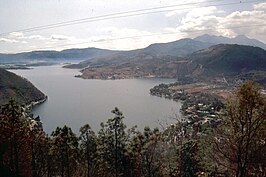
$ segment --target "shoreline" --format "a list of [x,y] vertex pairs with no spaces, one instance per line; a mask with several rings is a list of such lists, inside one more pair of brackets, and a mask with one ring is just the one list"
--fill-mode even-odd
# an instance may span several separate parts
[[45,98],[40,100],[31,102],[29,105],[26,105],[26,108],[28,108],[32,109],[37,106],[45,102],[46,100],[47,102],[48,96],[45,96]]

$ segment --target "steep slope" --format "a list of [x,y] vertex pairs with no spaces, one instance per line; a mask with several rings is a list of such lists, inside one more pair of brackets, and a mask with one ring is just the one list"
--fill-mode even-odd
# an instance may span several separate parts
[[203,42],[211,43],[216,44],[232,44],[247,45],[252,46],[259,47],[265,50],[266,50],[266,44],[258,40],[249,38],[244,35],[239,35],[234,38],[229,38],[221,36],[217,36],[205,34],[206,35],[199,36],[193,39],[195,40]]
[[10,98],[14,98],[21,104],[28,104],[46,99],[46,97],[42,92],[38,90],[35,86],[25,79],[20,77],[15,74],[10,72],[3,69],[0,69],[0,105],[2,105],[8,102]]
[[204,71],[203,74],[207,76],[212,75],[237,75],[242,73],[246,73],[252,71],[266,71],[266,51],[260,48],[256,47],[238,45],[224,44],[219,44],[206,49],[201,50],[194,53],[189,56],[192,61],[198,63]]

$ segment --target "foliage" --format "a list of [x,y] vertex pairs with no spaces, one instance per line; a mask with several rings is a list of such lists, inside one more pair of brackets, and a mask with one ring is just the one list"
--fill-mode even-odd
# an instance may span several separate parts
[[235,97],[231,98],[228,102],[225,113],[222,117],[222,123],[210,133],[211,137],[209,143],[213,148],[208,152],[212,154],[212,159],[215,163],[217,170],[225,174],[228,173],[233,176],[241,177],[246,176],[265,176],[265,142],[266,112],[266,100],[264,94],[263,96],[258,85],[250,81],[242,85],[237,92]]
[[138,131],[137,127],[127,128],[123,121],[124,117],[121,111],[116,107],[112,112],[114,117],[101,124],[99,132],[95,133],[88,123],[81,127],[78,136],[67,126],[59,127],[49,136],[43,131],[38,118],[34,118],[22,107],[13,100],[1,107],[0,116],[0,177],[23,177],[52,177],[56,176],[65,177],[159,177],[168,177],[219,176],[235,176],[239,177],[250,176],[265,176],[265,146],[265,118],[266,104],[265,97],[258,86],[251,82],[247,82],[239,88],[235,97],[230,99],[223,113],[217,119],[221,121],[199,122],[189,122],[179,121],[162,129],[145,127],[143,131]]

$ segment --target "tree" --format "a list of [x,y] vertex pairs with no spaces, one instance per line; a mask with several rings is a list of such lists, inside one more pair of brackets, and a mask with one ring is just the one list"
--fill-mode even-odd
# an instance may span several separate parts
[[125,124],[123,122],[124,117],[121,111],[117,108],[116,108],[111,112],[114,114],[114,118],[109,119],[106,124],[102,123],[101,124],[101,128],[98,135],[99,144],[98,147],[99,160],[101,161],[100,164],[103,167],[99,169],[103,170],[102,171],[100,176],[128,176],[129,170],[129,163],[128,158],[126,154],[127,151],[126,146],[128,142],[128,137],[125,130],[126,128]]
[[227,105],[225,114],[222,123],[218,128],[214,130],[213,146],[214,150],[213,156],[216,161],[218,166],[221,166],[228,170],[231,174],[237,177],[254,176],[265,176],[265,165],[266,163],[265,158],[258,158],[261,156],[265,156],[265,144],[266,110],[266,100],[265,95],[262,94],[259,86],[252,81],[248,81],[241,86],[238,90],[235,97],[230,99]]
[[196,156],[197,148],[197,143],[193,141],[188,141],[190,142],[186,142],[182,147],[181,152],[181,176],[184,177],[196,177],[197,169],[197,162],[195,156]]
[[76,136],[69,127],[65,126],[63,128],[57,127],[55,131],[53,132],[52,133],[52,137],[54,148],[54,157],[58,160],[56,160],[55,164],[57,167],[56,172],[61,171],[61,177],[65,177],[64,176],[68,177],[73,176],[76,171],[77,167],[78,145],[78,140]]
[[24,108],[17,103],[13,98],[7,104],[1,107],[0,116],[0,147],[1,151],[0,156],[0,166],[1,170],[5,171],[3,175],[15,177],[22,176],[32,176],[31,155],[31,145],[30,126],[30,122],[27,113]]
[[50,167],[52,163],[52,159],[50,157],[50,152],[51,142],[50,138],[46,135],[44,131],[37,126],[32,126],[31,129],[31,142],[32,162],[32,173],[34,177],[38,177],[49,176],[50,172]]
[[81,160],[86,162],[87,175],[86,175],[87,177],[94,176],[95,176],[96,166],[96,161],[97,155],[96,157],[97,145],[97,138],[95,134],[91,129],[90,125],[88,124],[86,124],[80,128],[80,134],[81,132],[79,139],[81,143],[80,144],[81,154],[83,158]]
[[141,140],[141,144],[143,144],[143,148],[141,153],[142,159],[143,176],[151,177],[156,176],[161,176],[161,172],[160,167],[161,166],[160,161],[161,154],[160,152],[160,148],[161,134],[158,128],[156,128],[152,130],[148,127],[145,127],[144,130],[143,137]]
[[163,132],[163,149],[162,153],[163,157],[163,163],[162,165],[164,166],[163,170],[163,174],[171,177],[176,176],[180,176],[181,170],[181,157],[182,159],[181,152],[183,144],[186,142],[185,136],[186,130],[186,124],[178,120],[176,124],[172,124],[166,128]]
[[108,132],[110,133],[114,143],[113,146],[114,163],[115,173],[115,177],[126,175],[127,167],[127,160],[125,155],[126,151],[126,145],[128,138],[126,132],[125,133],[126,126],[123,122],[124,117],[122,112],[116,107],[115,108],[112,112],[114,114],[114,118],[110,119],[107,121],[108,127]]

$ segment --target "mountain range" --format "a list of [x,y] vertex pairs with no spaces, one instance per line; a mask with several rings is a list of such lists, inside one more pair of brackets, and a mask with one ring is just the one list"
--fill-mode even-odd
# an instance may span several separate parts
[[[203,35],[193,39],[187,38],[167,43],[162,43],[152,44],[146,48],[127,51],[116,51],[96,48],[76,49],[69,49],[61,51],[37,51],[13,54],[0,54],[0,64],[13,63],[18,64],[38,62],[64,62],[76,60],[83,60],[79,64],[65,66],[69,68],[80,68],[82,73],[79,77],[90,79],[118,79],[127,78],[150,77],[175,78],[181,79],[208,80],[218,77],[227,77],[231,79],[239,79],[243,80],[248,79],[254,80],[259,82],[266,86],[266,45],[258,40],[248,38],[244,36],[238,36],[234,38],[229,38],[218,36]],[[0,105],[5,103],[12,97],[22,104],[28,104],[38,101],[43,100],[47,97],[28,81],[6,70],[0,69]]]
[[[145,48],[128,51],[123,51],[111,50],[95,48],[73,49],[68,49],[60,51],[36,51],[20,53],[12,54],[0,54],[0,64],[25,64],[43,62],[57,63],[61,62],[74,61],[82,61],[94,59],[99,61],[108,60],[112,59],[112,55],[117,56],[122,59],[125,56],[132,56],[141,53],[164,56],[164,55],[168,55],[176,57],[184,57],[196,51],[207,48],[213,45],[220,44],[234,44],[254,46],[262,48],[266,51],[266,45],[258,40],[249,38],[243,35],[234,38],[230,38],[219,36],[211,36],[206,34],[192,39],[188,38],[182,39],[176,41],[165,43],[160,43],[152,44]],[[82,66],[85,66],[84,62],[79,68]]]
[[[209,80],[220,77],[225,77],[231,80],[240,80],[252,79],[266,86],[266,51],[254,44],[265,45],[259,41],[241,36],[231,39],[223,37],[205,35],[194,39],[183,39],[169,43],[153,44],[145,48],[129,52],[118,53],[105,57],[96,57],[89,60],[83,61],[78,64],[65,66],[69,68],[84,68],[80,77],[88,79],[120,79],[127,78],[150,77],[177,78],[181,79],[188,78],[196,80]],[[248,45],[230,44],[212,44],[215,43],[219,43],[218,39],[226,40],[232,43],[240,39],[246,39],[248,44],[253,44],[253,46]],[[208,41],[202,40],[208,38]]]
[[116,54],[100,57],[95,57],[81,62],[77,64],[66,66],[68,68],[77,68],[81,69],[90,66],[100,66],[107,65],[129,61],[137,61],[142,59],[137,56],[141,55],[146,57],[148,56],[152,57],[153,56],[169,56],[181,58],[186,58],[194,52],[204,49],[206,49],[212,46],[219,44],[236,44],[241,45],[245,44],[251,46],[259,47],[265,50],[266,48],[266,44],[263,43],[257,40],[248,38],[244,36],[238,36],[234,38],[228,38],[220,36],[211,36],[206,34],[193,39],[187,38],[178,40],[173,42],[152,44],[145,48],[136,50],[119,52],[115,53]]
[[121,57],[116,55],[108,58],[101,58],[100,60],[94,59],[90,60],[90,67],[83,69],[80,77],[88,79],[121,79],[126,78],[149,77],[178,78],[185,78],[202,79],[206,80],[217,77],[229,77],[234,78],[240,75],[246,74],[251,72],[255,73],[259,72],[261,73],[266,72],[266,51],[258,47],[246,46],[234,44],[218,44],[205,49],[199,50],[185,57],[175,57],[168,55],[162,56],[144,53],[135,54],[135,55]]
[[[115,79],[145,77],[180,78],[186,78],[209,80],[216,77],[227,77],[233,79],[251,79],[260,82],[266,86],[266,57],[265,44],[257,40],[248,38],[244,36],[238,36],[234,38],[229,38],[218,36],[203,35],[193,39],[187,38],[167,43],[162,43],[152,44],[146,48],[127,51],[116,51],[96,48],[76,49],[69,49],[61,51],[37,51],[14,54],[0,54],[0,64],[11,63],[22,64],[20,63],[45,62],[57,62],[61,61],[82,60],[82,62],[72,65],[64,66],[70,68],[80,68],[82,73],[79,77],[90,79]],[[24,104],[28,104],[45,98],[45,95],[36,88],[28,81],[5,70],[0,69],[0,103],[6,103],[10,97],[14,97],[20,102]]]
[[77,61],[90,59],[96,57],[101,57],[106,56],[120,52],[118,51],[108,50],[104,49],[92,48],[86,48],[84,49],[70,49],[59,51],[36,51],[20,53],[12,54],[0,54],[0,63],[3,64],[25,64],[29,63],[46,62],[52,62],[56,63],[64,61],[68,61],[77,60]]

